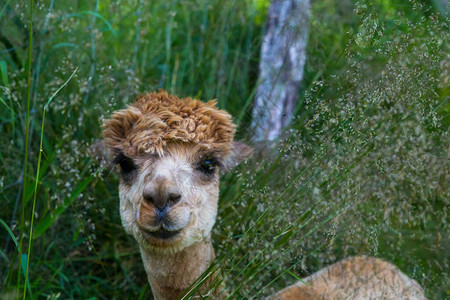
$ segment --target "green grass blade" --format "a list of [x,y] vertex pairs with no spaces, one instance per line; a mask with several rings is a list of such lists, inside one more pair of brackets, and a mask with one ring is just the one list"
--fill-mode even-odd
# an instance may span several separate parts
[[[48,106],[60,90],[67,85],[67,84],[74,75],[77,72],[78,68],[76,68],[69,78],[64,82],[64,84],[60,87],[53,93],[44,107],[43,115],[42,120],[40,140],[40,144],[38,160],[34,189],[34,196],[32,210],[30,229],[28,244],[28,252],[26,261],[25,280],[25,284],[23,294],[23,299],[27,298],[26,297],[26,290],[28,282],[28,276],[29,264],[31,249],[33,233],[33,226],[35,213],[37,194],[37,190],[39,181],[40,173],[41,162],[43,150],[43,141],[45,120],[45,116],[46,110]],[[30,294],[32,297],[31,289],[28,284]]]
[[3,250],[0,249],[0,256],[4,258],[6,261],[7,262],[9,263],[9,260],[6,254]]
[[64,88],[67,84],[72,78],[78,70],[78,67],[77,67],[66,81],[53,93],[47,102],[44,107],[44,112],[45,114],[45,110],[49,107],[48,106],[54,98],[60,91],[63,87]]
[[11,237],[16,246],[17,249],[19,249],[18,241],[17,240],[15,236],[8,225],[0,218],[0,224],[4,225],[3,226],[7,231]]
[[[31,70],[32,58],[33,36],[33,7],[34,1],[30,0],[30,11],[29,22],[30,20],[28,35],[29,40],[28,45],[27,70],[27,92],[26,103],[25,138],[24,160],[23,173],[23,178],[22,201],[21,205],[20,226],[20,245],[19,249],[20,253],[19,257],[22,259],[23,242],[23,238],[25,230],[25,203],[24,203],[27,192],[27,185],[28,177],[27,179],[28,157],[28,150],[30,126],[30,112],[31,90]],[[19,266],[17,277],[17,293],[16,298],[19,299],[20,283],[20,273],[21,269]],[[26,288],[24,288],[24,298],[26,294]]]
[[[28,255],[26,254],[22,254],[21,257],[21,268],[24,274],[27,274],[28,264]],[[25,277],[24,294],[24,300],[26,296],[26,292],[25,292],[28,286],[28,291],[32,299],[32,293],[31,288],[29,282],[29,280],[26,275]]]
[[4,12],[6,9],[6,8],[12,0],[8,0],[3,7],[0,12],[0,21],[2,17]]
[[7,87],[9,86],[9,82],[7,70],[7,66],[6,61],[2,60],[0,62],[0,70],[2,81],[3,81],[3,85]]
[[15,114],[13,109],[9,106],[8,106],[2,97],[0,97],[0,102],[9,110],[10,110],[13,115]]

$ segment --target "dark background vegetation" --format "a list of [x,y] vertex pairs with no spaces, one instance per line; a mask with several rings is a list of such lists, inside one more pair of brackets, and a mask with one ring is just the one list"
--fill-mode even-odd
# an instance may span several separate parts
[[[421,284],[430,299],[444,299],[450,294],[449,187],[449,34],[447,9],[444,1],[372,1],[322,0],[313,2],[305,75],[295,121],[271,152],[260,155],[223,177],[218,221],[213,234],[218,261],[225,272],[227,289],[233,298],[265,295],[344,257],[365,254],[386,258]],[[31,60],[28,59],[30,9],[28,1],[1,1],[0,6],[0,203],[0,299],[22,297],[28,260],[27,298],[127,299],[146,298],[151,296],[136,243],[121,228],[118,208],[117,175],[89,159],[88,149],[101,135],[101,123],[113,111],[132,101],[138,93],[163,88],[180,96],[191,96],[204,100],[217,98],[220,107],[229,111],[239,125],[238,138],[246,140],[250,135],[251,105],[255,90],[260,46],[269,2],[261,0],[123,1],[37,1],[34,5]],[[31,64],[30,82],[29,135],[25,135],[27,112],[27,64]],[[22,178],[26,148],[28,153],[26,178]],[[76,75],[52,98],[77,68]],[[29,253],[30,229],[33,214],[33,235]]]

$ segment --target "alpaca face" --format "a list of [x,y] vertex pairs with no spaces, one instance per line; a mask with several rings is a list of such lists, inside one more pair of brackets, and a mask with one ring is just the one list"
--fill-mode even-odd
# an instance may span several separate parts
[[136,102],[114,113],[104,124],[104,141],[95,145],[94,156],[103,161],[111,162],[119,166],[121,176],[120,191],[120,212],[123,225],[128,233],[132,234],[144,249],[174,253],[209,237],[211,230],[216,218],[219,187],[219,169],[230,169],[252,153],[251,147],[233,141],[235,128],[230,115],[226,112],[218,109],[214,100],[206,103],[189,98],[181,99],[160,90],[160,92],[140,95]]
[[142,247],[148,250],[171,252],[176,252],[208,237],[216,219],[219,188],[219,169],[227,164],[227,158],[198,145],[186,143],[174,143],[168,145],[164,150],[163,155],[154,154],[132,159],[122,156],[118,162],[121,170],[120,197],[120,208],[122,223],[128,233],[133,235]]

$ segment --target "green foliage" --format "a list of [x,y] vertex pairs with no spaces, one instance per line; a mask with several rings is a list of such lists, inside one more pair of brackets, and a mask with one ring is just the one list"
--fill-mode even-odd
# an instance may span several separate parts
[[[269,153],[260,154],[223,178],[219,214],[213,237],[228,291],[233,298],[265,295],[344,257],[360,254],[375,255],[393,262],[422,285],[430,299],[443,299],[449,292],[449,217],[449,103],[448,20],[440,6],[436,9],[425,2],[393,1],[361,2],[326,0],[313,2],[307,62],[297,116],[291,127]],[[136,243],[121,228],[118,206],[117,177],[89,158],[88,149],[101,135],[101,122],[113,111],[132,101],[138,93],[163,88],[180,96],[193,96],[205,100],[217,98],[221,107],[230,111],[240,125],[237,136],[244,139],[252,134],[248,128],[258,69],[258,58],[269,1],[192,0],[188,1],[100,1],[39,2],[34,8],[30,85],[26,82],[30,16],[28,3],[8,1],[0,6],[0,47],[0,192],[3,208],[0,212],[0,298],[94,298],[124,299],[147,298],[151,295]],[[30,133],[25,137],[27,86],[30,86]],[[28,156],[28,175],[23,178],[25,152]],[[30,246],[30,253],[18,252],[19,240],[25,250]],[[27,265],[29,276],[25,294],[25,276]],[[80,68],[60,91],[76,68]],[[32,215],[35,225],[30,239]]]

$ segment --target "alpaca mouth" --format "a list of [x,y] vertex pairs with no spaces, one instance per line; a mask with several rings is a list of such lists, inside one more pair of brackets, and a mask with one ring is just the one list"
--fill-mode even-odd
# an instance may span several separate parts
[[146,234],[154,238],[163,239],[169,239],[176,236],[177,235],[181,232],[181,228],[180,230],[170,231],[162,228],[156,231],[143,230]]

